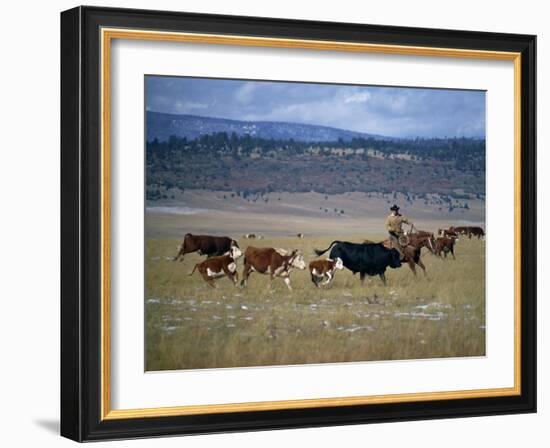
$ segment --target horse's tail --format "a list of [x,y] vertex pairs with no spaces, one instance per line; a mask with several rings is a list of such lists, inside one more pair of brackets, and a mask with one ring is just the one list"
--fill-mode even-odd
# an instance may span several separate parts
[[335,244],[341,243],[341,241],[336,240],[332,242],[331,242],[329,246],[325,249],[324,250],[314,249],[315,254],[318,256],[322,255],[323,254],[329,250]]
[[187,275],[192,276],[199,265],[201,263],[197,263],[197,265],[196,263],[193,269],[193,270]]

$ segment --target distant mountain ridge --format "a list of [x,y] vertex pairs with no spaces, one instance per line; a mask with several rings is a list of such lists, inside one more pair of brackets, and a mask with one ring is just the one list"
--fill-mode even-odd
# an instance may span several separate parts
[[147,141],[152,142],[155,138],[159,141],[166,141],[172,136],[194,140],[203,135],[225,132],[230,136],[233,132],[239,136],[248,135],[265,139],[284,140],[291,140],[306,142],[331,142],[340,140],[349,141],[355,138],[374,138],[380,140],[396,140],[395,138],[373,134],[359,132],[318,125],[270,121],[244,121],[192,115],[179,115],[147,111],[146,118]]

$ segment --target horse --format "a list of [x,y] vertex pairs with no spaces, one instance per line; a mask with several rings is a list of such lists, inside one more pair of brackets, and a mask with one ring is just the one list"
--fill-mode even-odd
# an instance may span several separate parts
[[[403,257],[403,261],[405,261],[415,276],[417,275],[415,264],[419,266],[423,271],[425,276],[427,275],[425,266],[420,257],[422,248],[425,247],[433,254],[435,254],[435,239],[433,233],[419,230],[415,233],[407,234],[408,244],[400,247]],[[382,243],[388,247],[391,247],[391,241],[388,239]]]

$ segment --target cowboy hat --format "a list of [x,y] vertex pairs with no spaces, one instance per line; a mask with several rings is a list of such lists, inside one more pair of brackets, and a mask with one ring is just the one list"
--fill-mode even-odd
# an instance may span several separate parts
[[398,206],[394,204],[390,209],[392,211],[398,212],[399,211],[399,207]]

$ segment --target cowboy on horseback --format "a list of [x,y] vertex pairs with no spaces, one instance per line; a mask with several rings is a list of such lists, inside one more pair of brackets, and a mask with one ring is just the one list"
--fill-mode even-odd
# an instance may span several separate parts
[[392,244],[392,246],[401,252],[402,246],[406,246],[406,241],[401,241],[407,238],[404,233],[402,228],[403,224],[408,224],[413,226],[413,222],[399,213],[399,207],[395,204],[389,209],[392,213],[386,218],[385,225],[388,232],[390,241]]

